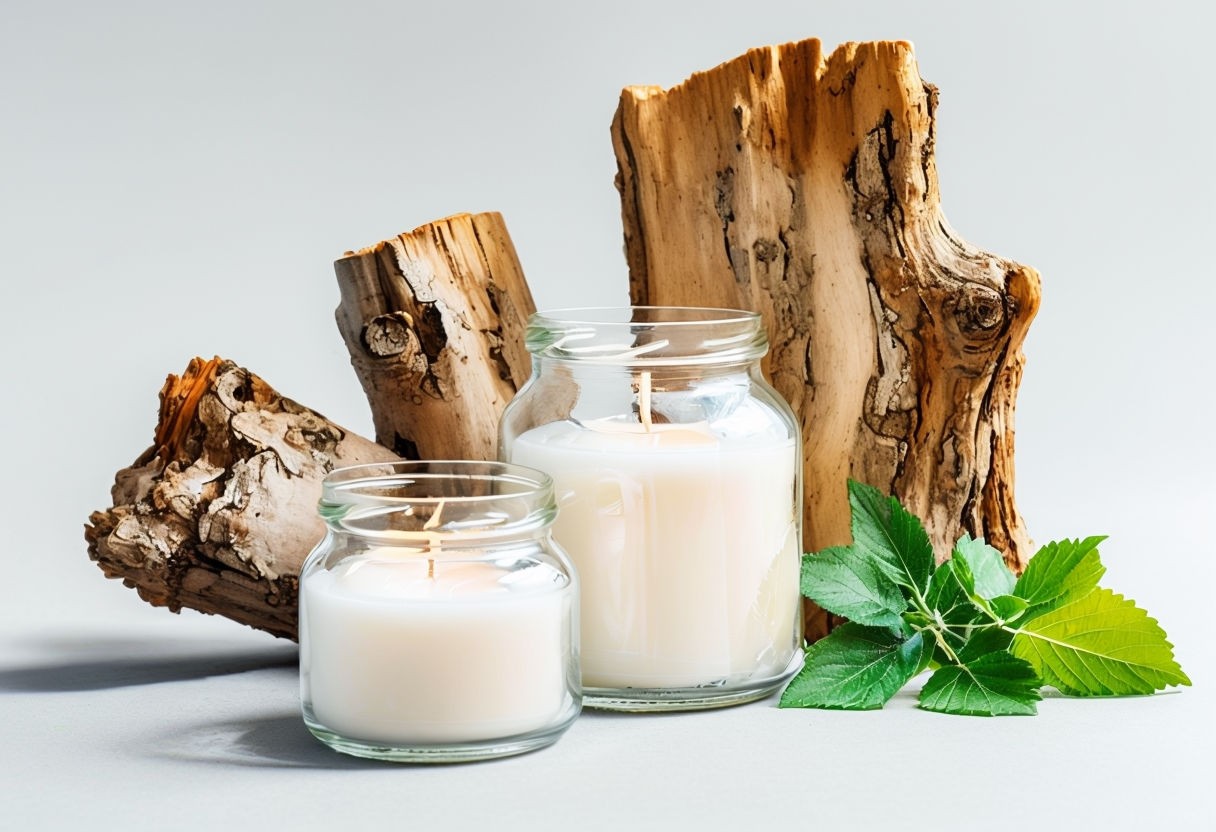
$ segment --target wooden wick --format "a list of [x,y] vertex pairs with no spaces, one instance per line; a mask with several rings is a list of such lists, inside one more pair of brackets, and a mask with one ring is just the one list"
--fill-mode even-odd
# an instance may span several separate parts
[[650,432],[652,428],[651,395],[651,373],[648,371],[642,371],[640,375],[638,400],[639,412],[639,416],[646,432]]
[[[423,531],[428,531],[435,528],[439,525],[446,504],[446,500],[441,500],[431,516],[423,526]],[[440,549],[439,539],[437,535],[431,535],[428,539],[428,552]],[[435,562],[434,558],[428,558],[428,567],[427,578],[433,580],[435,576]]]

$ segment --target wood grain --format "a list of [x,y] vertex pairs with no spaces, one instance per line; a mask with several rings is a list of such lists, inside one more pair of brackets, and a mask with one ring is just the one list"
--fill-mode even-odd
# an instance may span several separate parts
[[[813,550],[850,541],[846,481],[850,476],[894,494],[925,521],[940,560],[961,532],[986,537],[1019,570],[1029,556],[1029,538],[1014,501],[1014,405],[1023,367],[1021,346],[1040,299],[1039,274],[1027,266],[978,250],[953,231],[942,213],[934,152],[937,90],[920,78],[910,44],[902,42],[847,43],[825,56],[817,39],[754,50],[672,88],[625,88],[612,126],[632,300],[635,304],[717,306],[760,310],[772,344],[765,370],[800,418],[804,447],[806,549]],[[812,637],[827,630],[826,617],[814,611],[808,623]]]

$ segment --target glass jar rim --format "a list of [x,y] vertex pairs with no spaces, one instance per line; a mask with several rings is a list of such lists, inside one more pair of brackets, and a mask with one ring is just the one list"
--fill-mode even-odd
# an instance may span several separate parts
[[541,358],[587,363],[632,366],[671,366],[687,364],[723,364],[749,362],[761,358],[768,350],[767,336],[759,313],[747,310],[709,307],[613,306],[609,307],[577,307],[539,311],[530,316],[525,343],[530,353]]
[[[319,513],[331,527],[386,542],[411,545],[448,537],[471,541],[525,536],[551,525],[556,513],[553,482],[548,474],[532,468],[505,462],[462,460],[400,461],[362,464],[334,469],[323,479]],[[423,509],[417,513],[416,528],[396,528],[386,522],[389,515],[414,515],[413,508]],[[419,523],[423,519],[436,518],[434,527]]]

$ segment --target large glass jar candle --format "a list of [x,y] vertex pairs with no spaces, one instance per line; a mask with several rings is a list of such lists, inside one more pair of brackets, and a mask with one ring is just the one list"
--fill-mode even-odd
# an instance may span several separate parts
[[758,314],[736,310],[635,307],[565,310],[532,316],[526,342],[533,359],[533,376],[507,408],[500,426],[500,458],[545,471],[554,479],[560,511],[553,533],[580,571],[581,658],[586,705],[621,710],[678,710],[728,705],[760,698],[777,689],[801,662],[801,457],[798,426],[789,406],[763,378],[759,365],[768,343]]
[[497,462],[402,462],[338,469],[325,478],[319,509],[328,533],[301,568],[299,621],[301,693],[304,722],[319,740],[340,751],[358,756],[419,762],[473,760],[524,752],[553,743],[579,713],[581,702],[577,622],[577,584],[572,567],[550,535],[555,509],[551,479],[539,472]]

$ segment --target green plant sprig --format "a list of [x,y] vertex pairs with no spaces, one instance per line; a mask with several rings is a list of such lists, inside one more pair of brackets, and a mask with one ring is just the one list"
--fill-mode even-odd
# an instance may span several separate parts
[[1097,585],[1105,571],[1097,548],[1105,537],[1057,541],[1041,547],[1019,578],[1008,569],[999,550],[965,534],[955,545],[950,559],[936,566],[930,541],[919,519],[873,487],[849,481],[853,544],[803,556],[801,592],[826,610],[850,620],[806,649],[805,666],[782,693],[781,706],[862,710],[880,708],[912,678],[928,668],[934,670],[920,692],[919,707],[943,713],[986,716],[1034,714],[1044,685],[1071,696],[1140,695],[1191,682],[1173,657],[1173,647],[1157,622],[1130,600]]

